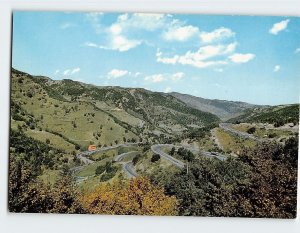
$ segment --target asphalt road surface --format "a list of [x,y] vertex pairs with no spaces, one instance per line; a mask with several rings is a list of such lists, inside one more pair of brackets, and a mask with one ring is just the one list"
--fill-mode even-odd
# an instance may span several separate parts
[[130,151],[132,152],[128,152],[120,154],[114,157],[114,161],[119,163],[122,164],[122,169],[123,167],[124,172],[129,178],[133,178],[137,177],[137,174],[133,166],[133,165],[132,161],[126,162],[122,162],[122,160],[126,157],[131,155],[135,155],[138,154],[138,151]]
[[220,122],[219,127],[222,129],[226,131],[239,137],[245,138],[246,139],[250,139],[261,142],[264,141],[264,140],[257,137],[251,134],[247,134],[249,133],[239,131],[233,128],[232,129],[232,124],[228,123],[221,123]]
[[162,151],[163,148],[167,147],[171,148],[173,147],[177,147],[177,146],[170,144],[156,144],[151,146],[151,149],[154,154],[157,154],[169,161],[176,166],[180,168],[184,168],[186,164],[181,161]]

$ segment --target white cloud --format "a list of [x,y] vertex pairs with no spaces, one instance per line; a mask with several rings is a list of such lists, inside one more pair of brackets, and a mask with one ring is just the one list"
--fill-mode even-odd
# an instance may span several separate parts
[[158,62],[166,64],[175,64],[190,65],[199,68],[204,68],[209,66],[218,65],[223,65],[228,63],[224,60],[207,60],[209,59],[220,56],[233,53],[234,52],[236,47],[236,43],[231,43],[227,45],[210,45],[201,47],[195,52],[188,51],[183,55],[175,55],[172,57],[162,57],[162,54],[159,49],[157,53],[156,52],[157,62]]
[[273,70],[273,72],[277,72],[281,69],[280,65],[276,65]]
[[149,31],[153,31],[158,29],[164,27],[164,26],[166,22],[166,18],[167,16],[163,14],[158,14],[140,13],[136,13],[134,14],[129,14],[131,15],[125,14],[121,15],[118,17],[117,24],[119,24],[121,28],[125,30],[132,29],[141,29]]
[[134,77],[137,77],[141,75],[143,73],[137,72],[134,74]]
[[68,76],[79,72],[80,70],[80,68],[78,67],[73,69],[68,69],[63,72],[64,77],[65,76]]
[[83,45],[89,47],[93,47],[98,48],[98,45],[92,42],[87,42]]
[[164,74],[155,74],[153,75],[147,76],[143,79],[146,81],[149,81],[155,83],[161,82],[166,80],[166,78],[162,75]]
[[121,35],[116,35],[118,36],[113,36],[111,43],[110,49],[111,48],[113,50],[117,50],[121,52],[127,51],[131,49],[136,47],[142,43],[142,41],[136,40],[132,40],[128,39],[125,37]]
[[233,37],[235,34],[232,30],[227,28],[222,27],[210,32],[202,32],[200,35],[200,39],[201,37],[202,42],[209,43],[216,41],[218,41],[227,38]]
[[189,25],[187,26],[183,26],[177,27],[179,26],[172,27],[167,31],[163,33],[163,37],[165,40],[172,41],[185,41],[189,39],[199,33],[199,29],[196,27]]
[[109,44],[107,46],[99,45],[95,43],[92,42],[88,42],[84,43],[84,46],[89,47],[97,48],[99,49],[114,50],[122,52],[124,52],[136,47],[142,43],[142,41],[136,40],[131,40],[121,35],[113,35],[111,39]]
[[300,53],[300,47],[296,49],[295,52],[296,53]]
[[122,77],[126,75],[130,74],[130,72],[126,70],[113,69],[112,71],[111,69],[110,73],[109,71],[107,75],[108,79],[113,79]]
[[122,28],[120,24],[112,24],[110,27],[110,32],[115,35],[119,35],[122,31]]
[[246,63],[251,60],[254,59],[255,55],[250,53],[244,54],[236,53],[230,56],[229,57],[230,60],[235,63]]
[[176,72],[178,73],[169,74],[171,73],[157,74],[149,75],[144,78],[145,81],[154,82],[152,83],[157,83],[165,81],[169,81],[176,82],[184,78],[185,74],[182,72]]
[[164,91],[164,93],[170,93],[172,91],[171,87],[166,87]]
[[100,24],[100,17],[103,13],[91,13],[87,15],[87,19],[91,22],[97,33],[102,32],[106,34],[106,39],[107,43],[100,45],[93,43],[87,43],[84,45],[91,47],[103,49],[114,50],[124,52],[139,46],[143,42],[147,43],[142,39],[137,39],[142,35],[136,36],[137,30],[151,31],[152,32],[158,29],[160,29],[166,26],[168,15],[160,14],[137,13],[135,14],[123,14],[118,16],[117,20],[108,27],[104,27],[104,26]]
[[58,68],[56,71],[55,69],[54,75],[57,75],[60,71]]
[[71,72],[71,74],[74,74],[79,72],[80,70],[80,68],[78,67],[76,68],[74,68]]
[[68,69],[64,71],[63,74],[65,76],[69,75],[71,71],[72,70]]
[[185,75],[183,72],[178,72],[176,73],[171,76],[171,80],[174,81],[178,81],[182,79]]
[[289,19],[285,20],[284,20],[280,22],[274,24],[273,26],[269,31],[269,33],[276,35],[281,31],[287,28],[289,21]]
[[94,12],[90,13],[87,13],[86,16],[87,20],[90,21],[90,22],[96,33],[101,33],[103,30],[102,26],[100,22],[100,19],[103,14],[102,12]]

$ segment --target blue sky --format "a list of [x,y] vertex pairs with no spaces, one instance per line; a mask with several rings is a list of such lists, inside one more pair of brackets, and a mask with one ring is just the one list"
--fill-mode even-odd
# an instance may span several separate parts
[[71,79],[102,86],[142,87],[153,91],[168,92],[172,91],[189,94],[205,98],[241,101],[258,104],[266,104],[273,105],[299,102],[300,78],[300,18],[294,17],[228,16],[204,15],[160,14],[93,13],[49,12],[26,12],[18,11],[13,13],[13,41],[12,64],[14,68],[35,75],[44,75],[56,80]]

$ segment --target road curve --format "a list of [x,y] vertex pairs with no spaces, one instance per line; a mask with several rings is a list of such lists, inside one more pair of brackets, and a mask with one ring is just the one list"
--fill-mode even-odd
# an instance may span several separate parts
[[139,152],[137,151],[132,151],[124,153],[123,153],[115,156],[113,160],[113,161],[118,162],[122,161],[122,159],[130,155],[136,154]]
[[177,147],[177,146],[170,144],[156,144],[151,146],[151,149],[154,154],[157,154],[174,164],[176,166],[180,168],[184,168],[186,164],[181,161],[162,151],[162,148],[167,147],[171,148],[173,147]]
[[185,163],[181,161],[162,151],[162,148],[168,147],[170,149],[173,147],[177,150],[182,147],[187,149],[194,153],[199,153],[204,156],[210,158],[216,158],[222,161],[225,161],[227,157],[227,156],[224,155],[217,152],[211,152],[203,150],[188,146],[179,146],[171,144],[158,144],[151,146],[151,148],[152,152],[159,155],[163,158],[169,161],[176,166],[182,169],[183,168],[185,167]]
[[133,167],[133,163],[131,162],[125,162],[122,167],[124,171],[129,178],[133,178],[137,177],[137,174]]
[[125,157],[131,155],[136,154],[139,152],[137,151],[130,151],[132,152],[128,152],[120,154],[114,157],[114,161],[119,163],[122,164],[122,167],[125,173],[129,178],[133,178],[137,177],[137,174],[133,166],[133,165],[132,161],[126,162],[122,162],[122,161]]
[[235,135],[236,136],[241,137],[247,139],[251,139],[256,141],[261,142],[264,140],[262,139],[261,139],[251,134],[247,134],[249,133],[239,131],[233,128],[232,129],[232,124],[228,123],[221,123],[220,122],[219,127],[222,129],[230,133]]

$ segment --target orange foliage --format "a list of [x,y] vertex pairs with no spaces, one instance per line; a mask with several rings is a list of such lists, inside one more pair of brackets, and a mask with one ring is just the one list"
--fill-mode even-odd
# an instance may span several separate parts
[[99,185],[94,191],[82,197],[82,204],[87,213],[101,214],[132,215],[177,215],[177,199],[173,196],[165,196],[163,188],[154,185],[147,179],[139,176],[138,178],[130,180],[129,184],[125,185],[119,182],[111,184],[108,183]]

